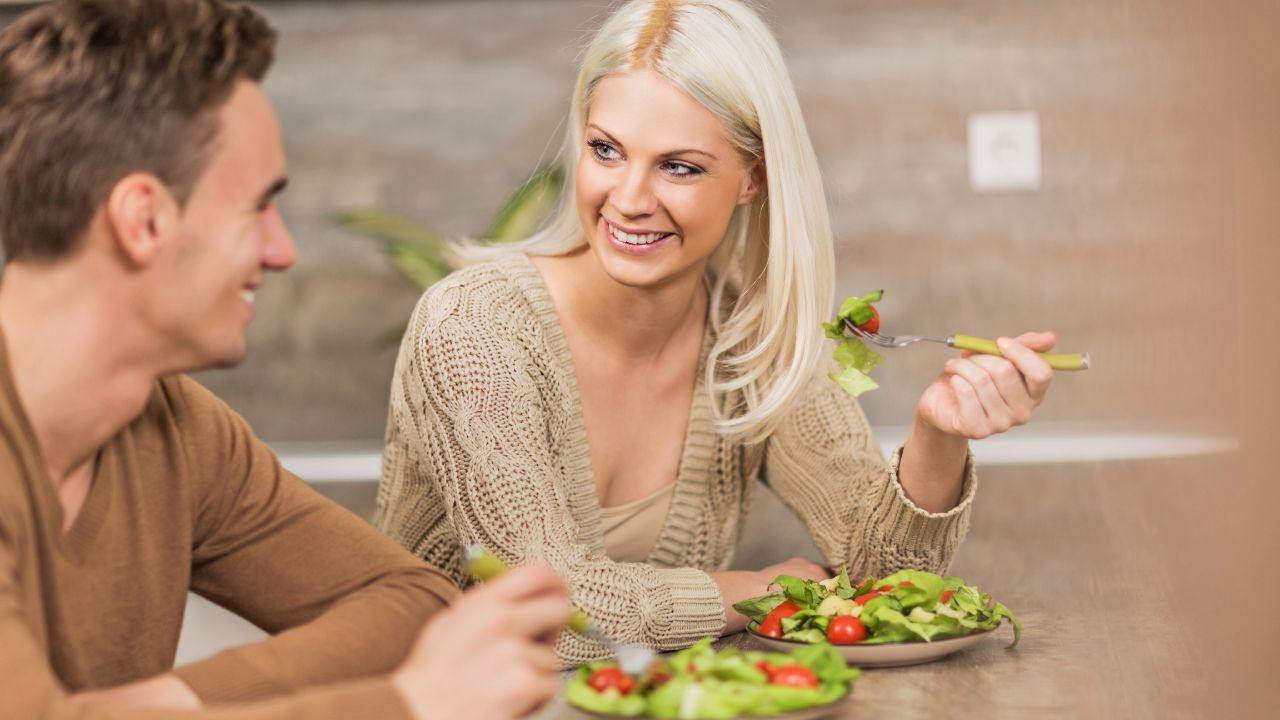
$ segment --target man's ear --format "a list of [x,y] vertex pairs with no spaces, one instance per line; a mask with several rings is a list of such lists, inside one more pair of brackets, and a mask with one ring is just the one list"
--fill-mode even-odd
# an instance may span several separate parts
[[115,184],[106,200],[105,215],[116,246],[122,255],[135,266],[142,267],[151,263],[164,246],[172,242],[178,233],[180,212],[177,201],[164,183],[153,174],[138,172],[124,177]]
[[750,205],[764,192],[767,186],[767,175],[765,162],[763,158],[755,160],[748,168],[745,179],[736,204],[743,205]]

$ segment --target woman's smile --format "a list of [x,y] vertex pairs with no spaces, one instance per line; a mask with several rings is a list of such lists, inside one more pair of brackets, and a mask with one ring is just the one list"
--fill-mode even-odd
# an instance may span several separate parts
[[669,232],[621,226],[601,216],[601,221],[604,233],[607,237],[611,246],[622,252],[634,255],[644,255],[657,252],[679,238],[678,234]]

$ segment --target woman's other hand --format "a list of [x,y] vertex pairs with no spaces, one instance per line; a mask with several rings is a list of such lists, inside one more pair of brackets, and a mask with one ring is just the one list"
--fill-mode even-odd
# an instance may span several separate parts
[[795,557],[780,563],[768,566],[759,571],[725,571],[708,573],[719,589],[724,603],[726,621],[725,636],[745,629],[749,619],[732,609],[735,603],[761,595],[767,594],[769,586],[778,575],[790,575],[811,580],[820,580],[829,578],[831,574],[828,569],[812,561],[803,558]]

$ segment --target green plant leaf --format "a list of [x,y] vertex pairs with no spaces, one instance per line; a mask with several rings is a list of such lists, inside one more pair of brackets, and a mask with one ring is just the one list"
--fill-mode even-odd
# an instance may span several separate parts
[[374,208],[335,213],[332,218],[337,226],[351,232],[368,237],[378,242],[399,270],[418,286],[425,289],[449,274],[452,270],[445,258],[446,241],[443,237],[411,220],[390,211]]
[[484,237],[492,243],[506,243],[526,239],[535,233],[559,201],[564,181],[564,170],[558,165],[551,165],[537,172],[510,196],[498,213]]

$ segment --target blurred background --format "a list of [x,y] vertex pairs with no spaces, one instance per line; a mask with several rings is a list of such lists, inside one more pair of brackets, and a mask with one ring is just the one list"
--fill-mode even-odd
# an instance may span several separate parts
[[[838,295],[885,288],[885,329],[894,333],[1002,335],[1043,328],[1059,331],[1063,351],[1090,351],[1094,369],[1060,376],[1032,426],[976,444],[982,486],[970,536],[952,568],[997,592],[1045,637],[1067,638],[1098,601],[1127,604],[1136,615],[1157,604],[1168,619],[1147,626],[1094,628],[1104,639],[1073,638],[1040,649],[1063,668],[1054,678],[1026,671],[1047,697],[1120,679],[1128,716],[1161,716],[1199,680],[1195,626],[1178,627],[1180,588],[1196,557],[1207,574],[1221,558],[1276,545],[1259,508],[1270,479],[1246,487],[1243,473],[1267,466],[1240,460],[1246,430],[1266,449],[1270,433],[1256,432],[1280,393],[1256,355],[1236,351],[1278,327],[1263,307],[1274,281],[1275,129],[1275,2],[1185,0],[775,0],[758,3],[780,38],[822,166],[837,239]],[[278,60],[266,83],[283,125],[292,182],[280,205],[302,252],[296,269],[269,279],[259,293],[247,363],[198,377],[244,415],[295,471],[361,515],[371,514],[397,333],[421,292],[376,242],[335,222],[334,212],[379,208],[447,236],[482,234],[513,191],[556,157],[575,71],[575,57],[611,5],[604,0],[273,1],[256,2],[281,32]],[[938,347],[892,352],[876,374],[882,387],[862,399],[886,449],[901,440],[919,394],[947,357]],[[813,551],[804,530],[768,492],[761,492],[736,562],[746,568]],[[195,603],[179,661],[257,636],[257,630],[202,603]],[[1080,710],[1079,705],[1050,699],[1004,708],[1011,713]],[[1217,549],[1231,532],[1258,532]],[[1044,597],[1087,595],[1054,607]],[[1093,667],[1084,659],[1100,653],[1112,663]]]

